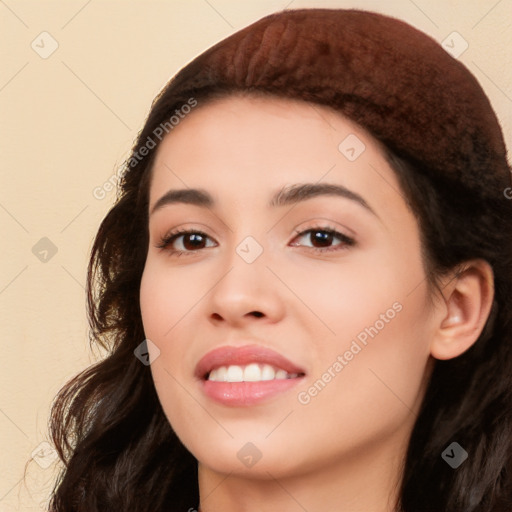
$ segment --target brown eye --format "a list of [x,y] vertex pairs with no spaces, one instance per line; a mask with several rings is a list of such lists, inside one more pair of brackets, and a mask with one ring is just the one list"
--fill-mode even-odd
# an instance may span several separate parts
[[202,234],[198,233],[189,233],[182,235],[183,239],[182,244],[186,250],[194,250],[202,248],[201,245],[205,243],[205,238]]
[[[325,252],[339,250],[341,250],[347,247],[355,244],[355,241],[351,238],[331,228],[323,227],[319,227],[317,228],[312,228],[298,233],[298,238],[309,240],[312,245],[308,247],[316,251]],[[336,239],[341,241],[333,246],[332,245]],[[293,243],[292,246],[303,245],[302,244]]]
[[211,239],[205,233],[197,231],[191,231],[181,230],[176,232],[172,232],[162,238],[160,242],[157,246],[158,248],[167,250],[171,255],[175,254],[179,255],[186,254],[192,254],[201,249],[206,248],[205,244],[208,239]]

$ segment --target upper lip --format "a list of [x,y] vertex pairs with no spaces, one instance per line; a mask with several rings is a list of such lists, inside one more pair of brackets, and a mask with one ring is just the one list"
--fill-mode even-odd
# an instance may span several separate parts
[[196,377],[204,380],[213,369],[223,366],[237,365],[241,366],[253,363],[268,364],[284,370],[289,373],[305,374],[305,370],[296,365],[279,353],[271,349],[253,344],[236,347],[234,346],[223,346],[212,350],[203,356],[197,364],[195,370]]

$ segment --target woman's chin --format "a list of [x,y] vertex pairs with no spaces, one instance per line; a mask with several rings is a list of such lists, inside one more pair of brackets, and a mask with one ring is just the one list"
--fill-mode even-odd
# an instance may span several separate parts
[[255,443],[248,441],[243,442],[231,440],[213,450],[211,443],[201,447],[194,455],[198,461],[200,471],[211,472],[246,478],[265,480],[290,476],[302,471],[306,465],[302,459],[297,456],[296,450],[282,445],[278,447],[268,443]]

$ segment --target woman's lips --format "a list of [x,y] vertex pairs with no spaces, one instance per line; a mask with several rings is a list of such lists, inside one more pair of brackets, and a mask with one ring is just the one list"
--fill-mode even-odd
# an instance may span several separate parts
[[257,404],[278,394],[286,391],[298,384],[303,378],[303,376],[294,378],[254,382],[225,382],[202,380],[201,385],[205,394],[212,399],[224,405],[233,406],[249,406]]
[[290,374],[296,373],[301,374],[306,373],[303,369],[296,365],[280,354],[270,349],[257,345],[246,345],[241,347],[227,346],[220,347],[209,352],[197,363],[195,371],[196,378],[204,379],[211,370],[224,366],[232,366],[230,365],[244,366],[251,363],[268,364],[284,370]]
[[[225,405],[238,406],[246,406],[255,404],[278,394],[286,391],[298,384],[304,377],[305,371],[280,354],[270,349],[256,345],[247,345],[240,347],[226,346],[215,349],[207,353],[196,365],[195,376],[200,380],[200,384],[205,394],[214,400]],[[212,370],[222,367],[239,366],[243,367],[253,363],[264,365],[270,365],[277,369],[283,369],[294,378],[266,380],[247,382],[228,382],[207,380],[207,377]]]

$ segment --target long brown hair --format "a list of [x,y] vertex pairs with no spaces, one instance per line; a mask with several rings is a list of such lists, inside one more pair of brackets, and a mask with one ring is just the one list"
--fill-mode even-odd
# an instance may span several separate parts
[[[91,341],[108,349],[108,357],[83,371],[63,387],[53,405],[50,426],[52,437],[64,465],[51,499],[50,512],[151,511],[185,511],[198,508],[197,462],[179,440],[162,411],[149,369],[134,356],[134,349],[145,339],[139,303],[139,289],[148,247],[148,200],[152,164],[162,130],[171,134],[170,118],[193,100],[201,107],[213,98],[235,93],[272,95],[328,105],[362,125],[382,143],[419,224],[428,278],[433,283],[445,272],[470,259],[483,258],[491,264],[495,278],[495,301],[484,331],[471,348],[455,359],[437,361],[410,440],[397,507],[404,512],[511,512],[512,503],[512,202],[502,194],[511,182],[501,130],[484,93],[468,71],[441,50],[436,43],[403,22],[368,12],[318,9],[302,9],[272,14],[210,48],[182,69],[158,95],[126,163],[116,201],[100,225],[92,247],[88,269],[87,291]],[[455,440],[470,454],[467,460],[455,471],[442,459],[441,454]],[[422,97],[411,99],[421,83]],[[431,89],[446,86],[442,94]]]

